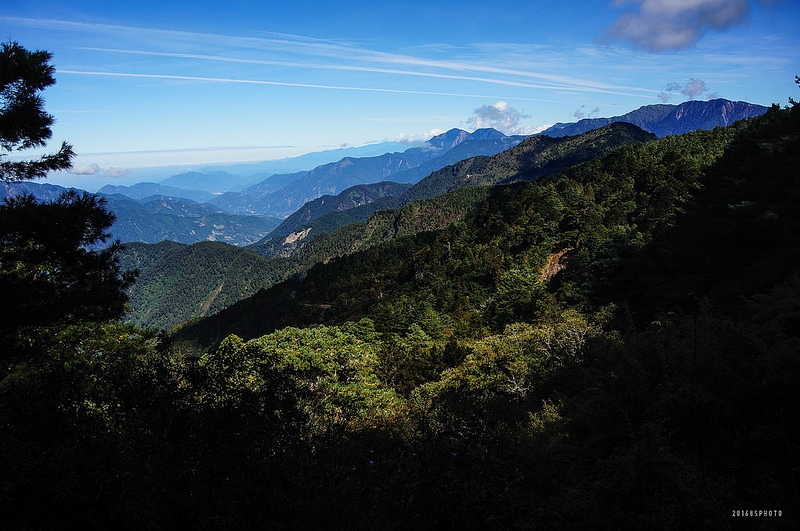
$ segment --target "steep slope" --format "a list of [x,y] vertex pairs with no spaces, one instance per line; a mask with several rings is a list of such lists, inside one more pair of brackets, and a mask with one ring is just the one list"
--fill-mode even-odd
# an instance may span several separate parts
[[540,134],[553,137],[576,135],[617,122],[625,122],[634,124],[661,137],[686,133],[700,129],[711,129],[715,127],[729,125],[738,120],[758,116],[766,112],[767,107],[743,102],[734,102],[722,99],[716,99],[707,101],[690,101],[677,105],[662,104],[645,106],[620,116],[605,118],[584,119],[575,123],[557,124],[541,132]]
[[138,269],[139,277],[129,291],[131,311],[126,321],[141,326],[169,329],[181,322],[213,314],[239,300],[253,294],[264,284],[271,284],[284,277],[283,270],[276,261],[264,258],[250,251],[219,242],[202,242],[191,245],[183,245],[165,241],[157,244],[128,243],[120,256],[120,263],[124,270]]
[[[571,304],[590,304],[589,292],[600,289],[617,264],[624,249],[635,249],[667,230],[737,137],[746,133],[752,125],[747,121],[738,126],[698,132],[623,147],[604,156],[543,180],[489,188],[464,188],[455,192],[484,191],[475,198],[475,208],[441,214],[439,223],[432,221],[438,211],[427,202],[412,202],[396,212],[377,213],[364,227],[347,227],[314,240],[299,249],[297,257],[338,241],[348,250],[311,268],[303,281],[295,279],[262,292],[199,324],[182,329],[181,334],[208,343],[232,333],[254,338],[279,326],[340,322],[365,316],[394,327],[410,313],[406,309],[427,300],[454,321],[468,314],[481,315],[479,328],[495,330],[537,308],[533,298],[543,297],[540,275],[558,299]],[[404,233],[399,228],[403,218],[428,225],[433,232],[420,232],[419,225]],[[539,273],[555,254],[561,263],[550,276]],[[439,207],[447,204],[448,196],[438,196]],[[531,289],[523,298],[518,290]],[[421,207],[422,216],[413,214]]]
[[[362,242],[348,245],[349,254],[310,269],[304,281],[292,280],[264,291],[229,308],[213,318],[183,329],[180,334],[206,342],[220,339],[231,332],[251,338],[288,324],[334,323],[367,315],[387,326],[402,327],[411,308],[425,300],[436,301],[433,306],[454,321],[472,314],[479,329],[501,329],[509,320],[537,306],[532,297],[540,297],[539,272],[554,251],[566,251],[572,268],[555,277],[566,298],[581,296],[587,284],[605,273],[591,265],[612,245],[621,246],[650,237],[671,220],[699,177],[696,167],[705,168],[721,157],[735,130],[721,130],[715,134],[695,133],[676,138],[628,145],[574,169],[572,175],[497,187],[465,187],[452,193],[483,192],[475,198],[474,208],[456,209],[450,217],[441,209],[425,207],[439,201],[438,207],[448,204],[448,196],[408,204],[396,214],[380,213],[367,223],[373,230],[360,229],[356,239],[342,237],[346,227],[301,247],[298,253],[309,252],[324,241]],[[434,231],[420,233],[419,226],[402,234],[400,221],[409,218],[428,225]],[[602,164],[619,164],[621,171],[610,173],[602,170]],[[619,124],[612,128],[636,132],[635,126]],[[661,190],[655,199],[648,190],[656,187]],[[499,175],[496,180],[507,180],[514,172]],[[438,224],[432,221],[441,210]],[[363,245],[371,237],[375,243]],[[517,290],[528,290],[524,297]]]
[[336,196],[326,195],[307,203],[286,219],[271,233],[269,237],[278,237],[285,236],[295,231],[297,227],[304,225],[326,214],[350,209],[372,203],[379,199],[387,197],[399,197],[409,189],[410,185],[386,181],[379,183],[354,186],[343,191]]
[[[316,263],[329,261],[394,239],[443,228],[459,219],[487,196],[490,189],[486,186],[469,186],[458,188],[453,192],[423,200],[411,201],[399,208],[395,198],[388,197],[360,207],[330,213],[307,224],[295,226],[292,232],[276,236],[272,234],[249,249],[265,257],[291,257],[292,260],[281,262],[274,278],[281,280],[293,274],[303,274]],[[616,124],[605,129],[574,138],[558,139],[534,137],[508,151],[490,158],[480,157],[475,160],[485,169],[480,180],[476,179],[476,183],[536,178],[544,173],[565,167],[618,146],[654,138],[629,124]],[[195,271],[186,268],[182,275],[202,275],[201,267],[204,262],[197,262]],[[352,190],[359,199],[363,190],[360,186]],[[466,161],[460,168],[471,167],[472,161]],[[136,284],[145,284],[149,279],[140,279]],[[488,177],[492,171],[499,172],[492,178]],[[319,199],[313,206],[321,207]],[[304,215],[302,210],[295,218]],[[170,314],[183,315],[166,310]]]
[[[488,185],[519,180],[531,180],[603,154],[620,146],[654,139],[655,137],[630,124],[614,124],[605,128],[572,138],[530,137],[514,147],[490,157],[478,155],[432,173],[400,197],[399,204],[407,204],[419,199],[432,198],[463,187]],[[348,223],[365,221],[370,209],[361,209],[356,212],[343,212],[331,213],[318,223],[296,225],[291,233],[276,231],[252,247],[254,251],[265,256],[290,256],[310,239],[323,232],[329,232]],[[423,207],[432,223],[422,223],[426,230],[441,226],[436,221],[456,219],[449,215],[440,215]],[[480,130],[472,134],[480,139],[498,138],[495,130]],[[470,151],[469,140],[465,140],[450,151],[460,150],[464,145],[468,148],[459,152],[462,156]],[[448,213],[454,210],[440,202],[435,202]],[[457,204],[465,206],[460,196],[453,196]],[[375,234],[376,228],[370,227],[364,233]],[[385,205],[373,204],[373,212]],[[386,204],[384,208],[397,208],[397,204]],[[369,223],[374,223],[385,218],[380,216]],[[359,238],[350,233],[348,239]],[[380,229],[385,233],[394,233],[390,230]]]

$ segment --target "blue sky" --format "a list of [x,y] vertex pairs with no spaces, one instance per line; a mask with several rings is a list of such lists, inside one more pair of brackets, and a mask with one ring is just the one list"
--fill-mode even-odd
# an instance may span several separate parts
[[408,2],[315,1],[296,2],[36,1],[11,0],[0,15],[0,36],[31,49],[47,49],[54,54],[57,84],[44,92],[48,111],[56,117],[53,144],[67,139],[78,153],[73,178],[113,181],[147,166],[267,160],[338,147],[397,140],[414,142],[454,127],[465,129],[492,126],[509,133],[529,134],[556,122],[572,122],[582,117],[619,115],[644,105],[719,97],[768,105],[800,97],[793,78],[800,70],[800,3],[792,0],[609,0]]

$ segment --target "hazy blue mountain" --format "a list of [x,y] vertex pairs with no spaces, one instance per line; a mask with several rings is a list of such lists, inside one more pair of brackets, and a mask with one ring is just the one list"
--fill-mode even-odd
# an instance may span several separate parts
[[452,129],[420,145],[401,152],[387,153],[379,156],[358,158],[347,157],[336,162],[319,166],[313,170],[287,175],[277,175],[248,188],[239,193],[226,193],[210,201],[211,204],[229,212],[245,214],[272,215],[282,217],[289,216],[307,202],[325,195],[335,195],[347,188],[360,184],[368,184],[389,180],[405,183],[415,183],[433,171],[464,158],[480,154],[493,155],[517,144],[523,140],[522,136],[507,136],[493,129],[484,129],[471,133],[458,129]]
[[166,240],[187,244],[203,241],[220,241],[239,246],[252,244],[263,238],[280,223],[280,219],[260,216],[245,216],[227,213],[211,206],[175,197],[161,196],[153,196],[146,202],[137,201],[120,194],[103,195],[117,218],[111,230],[113,236],[124,242],[136,242],[155,243]]
[[308,202],[288,217],[271,233],[268,237],[280,237],[285,236],[293,232],[298,228],[306,225],[320,217],[333,212],[338,212],[373,203],[377,200],[386,197],[399,197],[410,188],[410,184],[401,184],[389,181],[379,183],[360,185],[348,188],[336,196],[326,195]]
[[[211,193],[218,193],[234,189],[239,190],[244,186],[260,182],[276,174],[283,174],[310,170],[320,165],[336,161],[346,156],[356,157],[373,156],[389,152],[406,150],[409,146],[407,143],[385,142],[356,147],[330,149],[276,160],[241,163],[224,163],[201,165],[183,165],[131,168],[130,175],[114,179],[114,183],[135,186],[139,183],[157,183],[182,189],[196,189],[199,185],[201,190]],[[186,197],[185,193],[181,194],[173,190],[163,190],[156,193]],[[105,193],[121,193],[134,197],[122,190],[104,190]],[[201,202],[207,200],[196,197],[188,197]],[[195,186],[196,181],[205,183]],[[231,181],[235,188],[229,188]],[[236,177],[232,181],[230,174]]]
[[489,156],[497,154],[518,144],[528,137],[519,135],[507,136],[494,129],[488,128],[477,130],[470,134],[466,134],[461,141],[449,148],[440,147],[441,155],[418,166],[404,171],[398,172],[392,176],[392,181],[413,184],[426,177],[431,173],[451,164],[473,157],[482,155]]
[[263,239],[252,246],[262,256],[289,256],[299,246],[306,242],[308,238],[333,231],[340,227],[352,223],[362,223],[368,220],[376,211],[397,208],[400,204],[399,197],[410,188],[411,184],[400,184],[390,181],[366,185],[358,185],[347,189],[336,196],[326,195],[309,202],[287,218],[279,226]]
[[201,190],[212,193],[219,193],[232,190],[240,190],[256,182],[258,178],[250,175],[239,175],[220,170],[216,171],[204,172],[191,171],[172,176],[162,181],[161,185],[186,189]]
[[714,127],[728,125],[738,120],[758,116],[767,111],[768,107],[742,102],[734,102],[723,99],[715,99],[707,101],[689,101],[677,105],[661,104],[644,106],[623,115],[609,118],[598,118],[584,119],[574,123],[558,123],[538,134],[554,137],[571,136],[583,133],[616,122],[626,122],[635,124],[646,131],[654,133],[659,137],[682,134],[700,129],[713,129]]
[[[98,194],[106,200],[108,207],[117,218],[110,231],[113,238],[126,242],[139,242],[154,243],[167,240],[188,244],[203,241],[221,241],[240,246],[255,243],[272,231],[282,220],[275,218],[229,214],[211,206],[180,198],[167,196],[153,196],[139,201],[120,194]],[[0,198],[30,193],[43,202],[57,199],[67,188],[56,185],[31,182],[14,183],[4,183],[0,188]]]
[[48,202],[55,200],[65,191],[71,189],[54,184],[30,182],[0,182],[0,200],[25,194],[30,194],[37,198],[39,201]]
[[258,177],[252,182],[258,182],[275,174],[292,173],[309,170],[321,165],[337,161],[345,157],[368,157],[380,155],[387,152],[402,151],[409,148],[409,144],[397,142],[382,142],[363,146],[339,148],[313,152],[294,157],[275,160],[248,163],[220,164],[206,166],[197,171],[206,172],[223,171],[234,174]]
[[129,186],[124,186],[106,185],[99,189],[98,193],[109,195],[116,194],[121,194],[131,198],[139,200],[152,196],[170,196],[187,199],[200,203],[205,202],[215,197],[212,193],[202,190],[194,190],[184,189],[152,182],[142,182]]

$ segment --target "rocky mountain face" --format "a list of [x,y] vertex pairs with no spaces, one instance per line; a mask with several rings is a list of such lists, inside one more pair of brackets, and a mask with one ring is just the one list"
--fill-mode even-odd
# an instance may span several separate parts
[[559,123],[541,132],[540,135],[557,137],[577,135],[616,122],[626,122],[634,124],[645,130],[653,133],[659,137],[682,134],[700,129],[711,129],[715,127],[729,125],[738,120],[758,116],[767,111],[767,107],[744,102],[735,102],[723,99],[715,99],[707,101],[690,101],[677,105],[658,104],[645,106],[620,116],[605,118],[584,119],[574,123]]

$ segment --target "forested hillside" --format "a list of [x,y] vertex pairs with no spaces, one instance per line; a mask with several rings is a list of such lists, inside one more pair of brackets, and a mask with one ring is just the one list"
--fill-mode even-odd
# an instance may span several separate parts
[[167,330],[182,322],[213,314],[237,301],[250,296],[264,285],[271,285],[285,278],[287,270],[291,269],[277,260],[269,260],[250,251],[217,242],[202,242],[191,245],[184,245],[167,241],[154,245],[131,243],[120,253],[120,266],[127,270],[139,270],[138,280],[128,289],[130,311],[125,320],[138,326],[153,327]]
[[443,168],[427,176],[405,193],[401,201],[407,202],[417,199],[434,197],[461,187],[499,184],[522,180],[534,180],[541,176],[555,173],[570,166],[593,159],[623,145],[651,140],[656,137],[631,124],[619,122],[572,137],[554,138],[543,136],[529,137],[518,145],[492,157],[473,157]]
[[[345,191],[337,198],[326,196],[308,204],[293,215],[272,235],[248,248],[267,258],[287,258],[271,262],[267,277],[257,276],[266,287],[297,274],[303,274],[316,263],[328,261],[395,238],[443,228],[460,218],[486,197],[489,188],[478,184],[497,182],[501,177],[491,178],[492,171],[502,169],[502,180],[532,180],[550,171],[566,167],[626,144],[653,139],[651,135],[629,124],[615,124],[602,130],[575,137],[555,140],[540,137],[492,157],[480,157],[469,159],[445,171],[446,175],[463,176],[466,167],[484,167],[471,186],[450,186],[456,191],[437,197],[407,202],[399,208],[397,197],[374,198],[384,194],[398,194],[408,186],[386,183],[355,187]],[[205,300],[205,293],[213,293],[220,281],[220,276],[203,268],[226,269],[225,265],[215,264],[208,257],[198,260],[179,259],[182,266],[176,270],[175,259],[144,271],[132,289],[131,311],[127,319],[136,324],[170,329],[188,319],[211,314],[251,294],[253,290],[241,290],[238,299],[233,291],[227,291],[228,297],[217,298],[209,310],[198,313],[198,300]],[[313,219],[318,213],[374,199],[370,204],[329,213],[308,223],[300,223],[304,218]],[[231,280],[227,285],[245,282],[250,286],[259,286],[251,280],[235,280],[236,268],[228,270]],[[174,289],[186,279],[192,279],[192,290]],[[426,180],[435,183],[440,181],[436,172]],[[138,246],[137,253],[144,256],[149,248]],[[238,255],[236,250],[226,250],[228,256]],[[425,185],[424,190],[430,191],[432,185]],[[290,227],[296,232],[286,234]],[[458,147],[470,142],[461,142]]]
[[[301,228],[301,230],[311,225],[313,221],[328,214],[350,210],[377,202],[376,210],[382,209],[379,205],[391,205],[382,208],[390,208],[397,205],[397,201],[391,201],[390,198],[397,198],[409,189],[411,185],[385,181],[384,182],[365,185],[358,185],[344,190],[336,196],[324,195],[317,199],[308,202],[289,216],[266,237],[272,239],[284,238]],[[343,215],[342,218],[347,219],[349,215]],[[265,239],[257,243],[264,243]],[[366,221],[365,218],[358,221]]]
[[[170,336],[90,315],[0,330],[6,347],[0,374],[0,517],[10,528],[523,529],[795,529],[800,523],[796,465],[800,460],[799,335],[800,259],[800,104],[726,127],[627,145],[553,175],[499,186],[470,187],[375,214],[366,224],[347,225],[300,248],[294,258],[322,262]],[[1,280],[26,272],[15,253]],[[770,510],[770,516],[742,518],[735,511]],[[186,263],[218,250],[214,243]],[[163,259],[178,249],[164,243]],[[162,259],[150,254],[141,265]]]

